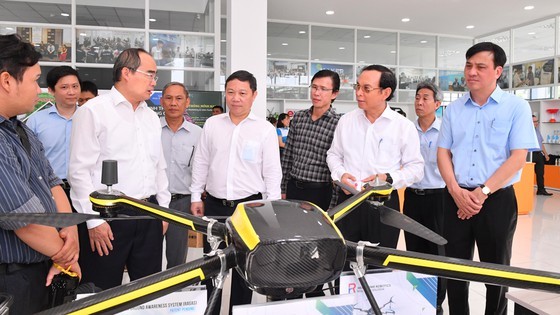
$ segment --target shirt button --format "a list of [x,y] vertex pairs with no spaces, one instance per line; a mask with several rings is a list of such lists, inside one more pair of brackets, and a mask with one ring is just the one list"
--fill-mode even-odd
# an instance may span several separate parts
[[478,138],[480,136],[476,135],[475,137]]
[[38,179],[41,180],[43,179],[42,176],[39,176]]
[[477,152],[476,148],[475,150],[474,148],[474,152]]
[[475,166],[475,164],[472,164],[472,166]]
[[480,124],[480,121],[477,121],[477,124]]
[[473,181],[473,178],[470,178],[471,181]]

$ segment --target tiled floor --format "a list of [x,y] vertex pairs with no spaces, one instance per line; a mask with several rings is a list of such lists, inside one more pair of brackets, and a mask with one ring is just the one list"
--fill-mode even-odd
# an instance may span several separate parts
[[[512,263],[512,266],[558,272],[560,273],[560,192],[549,190],[555,194],[549,197],[543,196],[536,196],[534,210],[529,214],[519,216],[517,228],[514,239]],[[484,314],[485,296],[486,289],[483,283],[473,283],[470,286],[470,307],[472,315]],[[188,260],[200,257],[201,251],[198,249],[190,248]],[[254,294],[253,303],[262,303],[266,300],[264,296]],[[229,285],[227,282],[224,291],[224,299],[223,303],[227,303],[229,294]],[[398,247],[400,249],[405,249],[402,232]],[[513,314],[513,303],[509,301],[508,314]],[[448,314],[447,305],[445,302],[444,307],[445,314]],[[520,289],[512,288],[511,291]],[[475,252],[475,260],[478,259]]]

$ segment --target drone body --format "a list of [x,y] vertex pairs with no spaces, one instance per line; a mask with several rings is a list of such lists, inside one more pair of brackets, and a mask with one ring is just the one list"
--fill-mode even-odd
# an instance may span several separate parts
[[227,223],[237,254],[238,271],[244,278],[252,289],[261,294],[282,298],[296,296],[313,290],[316,286],[338,278],[344,266],[346,258],[346,243],[341,234],[327,214],[318,207],[308,202],[279,200],[275,201],[269,201],[261,200],[240,205]]

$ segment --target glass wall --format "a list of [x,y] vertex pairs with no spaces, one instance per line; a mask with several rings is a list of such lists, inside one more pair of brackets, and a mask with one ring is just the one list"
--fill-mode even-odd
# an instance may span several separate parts
[[[171,80],[182,82],[189,88],[197,90],[214,90],[220,88],[214,77],[215,70],[220,66],[220,62],[215,62],[215,23],[216,17],[215,0],[184,1],[179,7],[174,2],[150,0],[146,1],[124,0],[120,1],[100,0],[57,0],[24,2],[17,0],[0,1],[0,34],[16,33],[26,40],[32,43],[43,56],[40,62],[46,73],[50,67],[62,64],[73,66],[79,70],[82,79],[95,81],[101,89],[109,89],[112,85],[112,66],[116,58],[125,48],[143,48],[153,56],[158,65],[160,79],[156,88],[160,88]],[[73,1],[76,9],[72,12]]]

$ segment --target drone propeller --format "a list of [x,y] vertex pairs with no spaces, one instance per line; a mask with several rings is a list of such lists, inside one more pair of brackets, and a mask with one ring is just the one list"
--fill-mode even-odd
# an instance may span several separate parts
[[127,284],[104,291],[70,303],[63,304],[57,307],[49,309],[39,313],[43,315],[74,314],[114,314],[128,309],[176,291],[182,288],[199,282],[203,280],[217,276],[222,268],[228,270],[236,266],[235,252],[234,247],[231,245],[221,251],[225,257],[225,266],[222,266],[222,259],[217,255],[204,257],[131,282]]
[[48,226],[61,228],[75,225],[94,219],[102,219],[107,221],[120,220],[155,219],[150,216],[131,216],[121,215],[117,217],[102,217],[96,214],[70,213],[7,213],[5,214],[0,214],[0,221],[7,222],[21,222],[29,224],[38,224]]
[[[365,201],[367,201],[372,209],[378,209],[380,216],[380,220],[383,224],[398,228],[439,245],[444,245],[448,242],[441,236],[417,222],[411,218],[382,204],[382,200],[387,200],[393,189],[391,185],[387,183],[377,181],[370,184],[366,184],[364,190],[360,191],[339,181],[334,181],[335,184],[354,194],[354,198],[348,199],[329,211],[328,214],[335,223],[341,219],[349,213],[356,207]],[[371,198],[375,201],[367,200]]]

